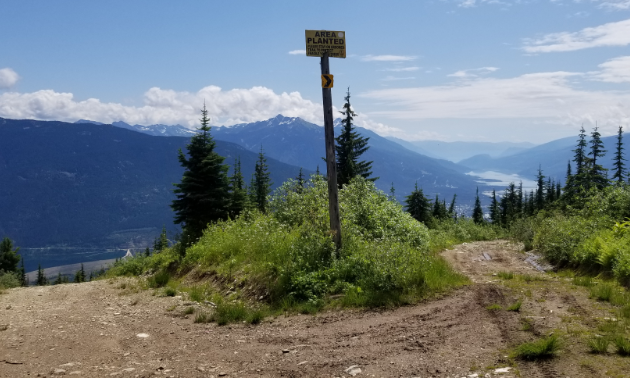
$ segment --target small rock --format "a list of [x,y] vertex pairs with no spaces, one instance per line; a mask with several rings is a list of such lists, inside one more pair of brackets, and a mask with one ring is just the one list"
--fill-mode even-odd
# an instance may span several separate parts
[[82,373],[82,371],[78,371],[78,370],[76,371],[72,371],[68,374],[71,375],[81,375]]
[[300,366],[305,364],[309,361],[303,361],[299,363],[298,362],[297,366]]
[[467,374],[467,378],[477,378],[480,376],[476,373],[468,375]]
[[203,372],[206,370],[203,366],[198,366],[197,369],[198,371]]
[[53,370],[52,374],[55,375],[64,375],[66,374],[66,370],[57,368]]
[[11,305],[7,305],[6,308],[8,310],[12,308],[12,306]]
[[130,352],[126,352],[126,354],[125,352],[123,356],[126,357],[130,355]]
[[6,331],[8,329],[9,325],[7,324],[0,324],[0,331]]
[[144,333],[140,333],[136,335],[137,337],[142,338],[148,338],[149,336],[149,334]]
[[282,352],[284,354],[288,353],[291,351],[288,349],[283,349]]
[[135,368],[126,368],[121,371],[127,372],[131,372],[135,370]]
[[363,371],[357,366],[359,365],[353,365],[346,369],[345,372],[351,376],[355,376],[361,373]]
[[503,368],[499,368],[494,370],[494,374],[500,374],[509,373],[509,372],[511,369],[511,367],[505,367]]
[[227,376],[227,373],[223,372],[221,372],[217,375],[220,377]]
[[75,364],[71,362],[69,363],[67,363],[59,366],[60,368],[69,367],[73,367]]

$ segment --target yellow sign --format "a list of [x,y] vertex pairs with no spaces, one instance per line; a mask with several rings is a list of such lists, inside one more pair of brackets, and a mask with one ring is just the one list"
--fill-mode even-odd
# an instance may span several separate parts
[[322,88],[332,88],[334,83],[334,76],[331,74],[322,74],[321,76],[322,84]]
[[328,57],[341,58],[346,58],[346,43],[345,32],[341,31],[309,30],[305,30],[306,44],[306,55],[314,57],[323,57],[324,52],[328,52]]

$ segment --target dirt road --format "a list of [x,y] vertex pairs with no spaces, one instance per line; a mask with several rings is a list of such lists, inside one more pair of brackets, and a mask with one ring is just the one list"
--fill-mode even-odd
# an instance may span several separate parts
[[[305,315],[271,318],[256,326],[244,324],[221,326],[214,324],[194,324],[192,316],[183,316],[183,310],[190,305],[185,298],[153,296],[150,290],[125,295],[126,280],[97,281],[88,283],[12,289],[0,296],[0,377],[47,377],[65,375],[84,377],[144,377],[155,376],[178,377],[349,377],[464,377],[475,374],[479,376],[528,377],[596,377],[603,373],[594,368],[590,370],[576,363],[569,348],[559,358],[543,363],[519,362],[513,367],[506,355],[513,346],[562,326],[564,317],[580,312],[596,317],[586,295],[559,295],[551,289],[562,278],[550,279],[532,289],[531,298],[544,297],[544,301],[528,300],[527,294],[504,285],[492,274],[501,271],[542,275],[524,261],[526,256],[504,241],[463,244],[443,254],[459,270],[468,275],[474,283],[445,297],[417,305],[390,310],[330,311],[313,316]],[[524,298],[522,312],[495,311],[486,308],[491,305],[507,306]],[[533,328],[524,332],[522,322],[526,315]],[[508,373],[495,373],[496,369],[511,367]],[[583,346],[577,344],[575,353],[582,353]],[[492,260],[484,259],[484,251]]]

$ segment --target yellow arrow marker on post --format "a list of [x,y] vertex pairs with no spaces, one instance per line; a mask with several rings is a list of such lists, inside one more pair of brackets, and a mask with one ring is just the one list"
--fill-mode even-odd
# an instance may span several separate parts
[[322,74],[321,76],[322,84],[322,88],[333,88],[334,80],[334,76],[331,74]]

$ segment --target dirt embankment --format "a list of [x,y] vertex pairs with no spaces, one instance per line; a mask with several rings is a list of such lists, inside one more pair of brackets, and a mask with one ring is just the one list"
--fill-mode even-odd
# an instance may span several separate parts
[[[351,377],[354,373],[358,377],[465,377],[473,374],[510,377],[520,372],[521,377],[566,377],[599,376],[597,371],[585,374],[584,368],[569,358],[572,352],[545,363],[518,363],[505,374],[495,373],[496,368],[510,367],[507,351],[517,344],[562,326],[563,318],[580,312],[596,317],[585,295],[560,294],[554,291],[555,280],[547,280],[530,294],[502,285],[493,273],[504,271],[540,275],[511,244],[501,241],[464,244],[444,252],[444,256],[459,270],[470,277],[474,283],[447,296],[417,305],[390,310],[330,311],[313,316],[305,315],[271,318],[256,326],[241,324],[220,327],[214,324],[193,324],[193,316],[183,316],[183,310],[190,305],[185,298],[152,296],[150,292],[124,293],[121,287],[122,280],[13,289],[0,296],[0,377],[12,377],[72,375],[83,377],[147,377],[151,376],[192,377]],[[493,311],[486,308],[493,304],[507,306],[520,298],[524,299],[521,312]],[[531,329],[525,332],[522,326],[523,318],[528,316]],[[536,296],[545,297],[544,301],[535,301]],[[484,258],[484,251],[491,259]]]

